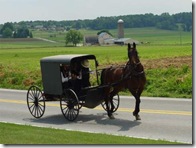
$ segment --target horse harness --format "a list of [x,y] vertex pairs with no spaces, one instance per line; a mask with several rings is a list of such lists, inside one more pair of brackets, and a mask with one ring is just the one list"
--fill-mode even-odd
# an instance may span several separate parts
[[[142,63],[140,62],[133,64],[132,64],[128,61],[126,65],[123,70],[123,74],[121,79],[124,80],[132,79],[131,78],[132,76],[139,77],[145,73],[144,70],[140,71],[141,72],[136,71],[136,69],[138,66],[139,65]],[[125,72],[129,71],[128,72],[128,73]]]
[[[144,70],[143,70],[140,72],[136,71],[137,66],[141,64],[141,62],[139,62],[135,64],[130,64],[129,60],[126,65],[120,66],[117,67],[122,68],[123,68],[123,73],[120,80],[118,80],[118,81],[108,85],[109,86],[111,87],[111,91],[109,92],[112,92],[114,86],[119,84],[122,83],[122,82],[130,79],[134,76],[134,77],[138,77],[138,79],[141,75],[142,77],[144,73],[145,74]],[[112,66],[108,69],[113,70],[111,69],[116,68]],[[125,72],[128,71],[128,73]]]

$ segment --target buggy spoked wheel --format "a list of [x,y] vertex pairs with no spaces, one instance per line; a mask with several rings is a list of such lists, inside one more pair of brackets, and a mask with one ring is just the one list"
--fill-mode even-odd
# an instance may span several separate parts
[[[120,103],[120,99],[118,94],[114,96],[112,100],[114,107],[112,111],[112,113],[116,112],[116,111],[118,108]],[[107,111],[106,105],[105,101],[101,103],[102,106],[105,111]],[[109,102],[108,106],[109,104],[109,108],[111,108],[111,104]]]
[[28,89],[27,96],[27,105],[29,110],[33,117],[34,116],[35,118],[39,118],[42,117],[45,111],[45,97],[43,95],[42,91],[36,86],[32,86]]
[[69,89],[65,91],[65,96],[61,98],[60,103],[60,105],[62,113],[66,119],[70,121],[74,121],[77,117],[78,116],[80,107],[77,95],[76,94],[72,89]]

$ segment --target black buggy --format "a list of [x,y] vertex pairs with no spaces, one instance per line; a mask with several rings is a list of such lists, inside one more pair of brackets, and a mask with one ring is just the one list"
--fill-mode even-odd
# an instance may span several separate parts
[[[101,104],[103,108],[107,111],[104,99],[104,88],[109,87],[108,85],[101,85],[99,81],[100,81],[100,76],[98,68],[98,63],[95,56],[87,54],[77,55],[61,55],[46,57],[40,60],[42,78],[43,86],[43,91],[38,87],[34,85],[29,88],[27,94],[27,105],[30,112],[36,119],[42,117],[45,111],[45,101],[60,101],[60,106],[62,113],[66,119],[70,121],[74,121],[77,117],[79,115],[79,111],[82,107],[93,108]],[[91,85],[86,87],[79,87],[79,90],[74,88],[74,86],[70,83],[64,87],[62,80],[61,71],[62,65],[69,65],[69,73],[74,72],[79,64],[85,60],[89,60],[92,69],[88,72],[92,73],[94,82],[91,82]],[[115,107],[114,112],[118,109],[119,105],[119,94],[113,97],[113,103]],[[70,77],[68,82],[72,82],[71,77]]]

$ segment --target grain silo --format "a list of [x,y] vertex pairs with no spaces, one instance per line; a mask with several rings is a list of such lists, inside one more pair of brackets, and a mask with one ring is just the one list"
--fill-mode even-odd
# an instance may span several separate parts
[[118,19],[118,38],[124,38],[124,22],[121,18],[119,21]]

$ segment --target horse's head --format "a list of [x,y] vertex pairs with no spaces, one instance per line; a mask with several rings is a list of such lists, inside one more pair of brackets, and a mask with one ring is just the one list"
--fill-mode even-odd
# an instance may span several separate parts
[[138,53],[136,49],[136,45],[137,44],[133,43],[132,47],[130,43],[128,43],[128,53],[129,63],[132,65],[136,64],[140,62],[138,55]]

